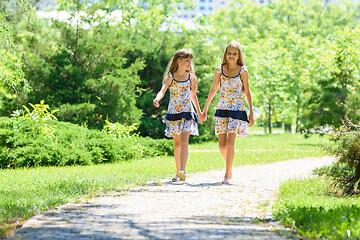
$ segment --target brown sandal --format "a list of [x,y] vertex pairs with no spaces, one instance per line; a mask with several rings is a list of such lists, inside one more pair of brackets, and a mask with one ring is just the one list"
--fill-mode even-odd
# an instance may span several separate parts
[[177,177],[181,178],[180,179],[180,181],[185,181],[186,176],[185,171],[180,171],[177,173]]

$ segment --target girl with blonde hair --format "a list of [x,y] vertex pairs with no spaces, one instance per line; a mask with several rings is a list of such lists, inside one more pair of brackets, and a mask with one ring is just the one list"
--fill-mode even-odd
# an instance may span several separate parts
[[[215,134],[218,135],[219,145],[220,152],[226,162],[226,169],[224,178],[222,182],[224,184],[230,184],[230,180],[232,177],[232,168],[234,156],[234,145],[236,136],[248,136],[247,128],[249,122],[251,127],[254,123],[254,117],[251,94],[249,87],[248,72],[245,63],[241,45],[235,41],[231,41],[225,49],[223,59],[221,65],[216,68],[214,81],[203,110],[204,120],[206,120],[209,106],[220,85],[220,97],[214,117],[216,121],[215,128]],[[249,108],[249,118],[245,110],[244,95],[245,95]]]
[[[198,135],[198,125],[199,121],[202,122],[203,118],[196,93],[197,87],[197,80],[192,62],[193,58],[191,50],[181,49],[174,54],[168,65],[163,77],[163,84],[161,89],[157,94],[153,102],[154,106],[159,108],[159,102],[164,96],[168,88],[170,89],[170,100],[166,116],[163,120],[166,125],[165,135],[170,138],[173,137],[174,143],[174,154],[177,172],[172,181],[185,181],[186,174],[185,171],[188,155],[188,143],[190,134],[193,135]],[[195,112],[194,111],[193,104],[199,116],[199,120]]]

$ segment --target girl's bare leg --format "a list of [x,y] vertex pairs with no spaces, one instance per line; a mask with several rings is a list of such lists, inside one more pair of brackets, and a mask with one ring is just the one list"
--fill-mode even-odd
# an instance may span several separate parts
[[231,133],[227,134],[219,134],[218,136],[219,142],[219,146],[220,152],[226,162],[226,172],[224,177],[227,178],[231,179],[232,177],[232,167],[234,155],[234,143],[236,138],[236,134],[234,133]]
[[227,134],[226,145],[226,167],[225,178],[227,178],[231,179],[232,177],[232,168],[234,156],[234,145],[236,137],[236,134],[234,133],[229,133]]
[[180,144],[181,148],[180,153],[180,169],[181,171],[185,171],[187,161],[188,157],[188,144],[190,133],[191,132],[182,132],[180,135]]
[[220,152],[226,162],[226,146],[227,134],[225,133],[223,134],[219,134],[218,137],[219,148]]
[[180,142],[181,144],[181,135],[177,135],[173,137],[174,143],[174,154],[176,166],[177,173],[178,172],[180,171],[180,158],[181,146]]

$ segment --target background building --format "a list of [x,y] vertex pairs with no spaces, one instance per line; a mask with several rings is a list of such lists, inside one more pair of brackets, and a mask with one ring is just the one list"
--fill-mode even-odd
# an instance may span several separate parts
[[[176,16],[180,19],[186,20],[190,20],[196,18],[200,16],[204,16],[212,14],[218,9],[223,7],[227,7],[228,5],[232,0],[196,0],[196,4],[193,8],[193,9],[186,8],[184,4],[179,4],[178,7],[178,16]],[[270,2],[273,0],[253,0],[256,2],[260,4],[265,4]]]

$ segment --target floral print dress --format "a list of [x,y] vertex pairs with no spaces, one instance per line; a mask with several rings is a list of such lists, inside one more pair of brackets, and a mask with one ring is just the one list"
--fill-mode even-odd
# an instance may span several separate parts
[[172,73],[169,73],[170,83],[169,89],[170,91],[170,100],[167,113],[162,122],[166,123],[165,135],[170,138],[180,134],[183,132],[189,131],[193,135],[198,135],[198,119],[191,102],[190,94],[191,78],[193,77],[189,72],[189,78],[185,81],[178,81],[174,78]]
[[218,105],[214,117],[216,121],[215,128],[215,134],[234,133],[238,136],[248,136],[247,126],[249,121],[245,110],[244,97],[242,90],[243,86],[240,74],[247,70],[245,66],[241,66],[240,72],[237,76],[233,77],[229,77],[223,74],[223,66],[219,67],[219,71],[221,71],[220,84],[221,85],[220,94]]

